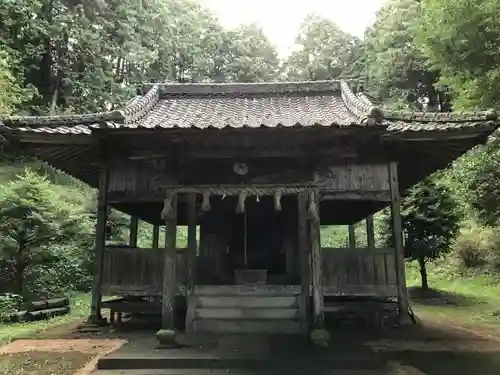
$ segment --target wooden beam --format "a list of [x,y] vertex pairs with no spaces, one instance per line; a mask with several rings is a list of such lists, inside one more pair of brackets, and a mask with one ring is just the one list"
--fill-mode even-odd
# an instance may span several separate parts
[[308,239],[307,207],[307,198],[308,200],[307,192],[302,192],[297,195],[298,203],[298,248],[300,265],[301,287],[301,298],[299,308],[299,314],[304,321],[308,321],[309,301],[309,288],[311,283],[310,276],[310,255]]
[[163,280],[162,303],[162,328],[173,330],[175,326],[174,316],[175,308],[176,270],[176,255],[175,251],[176,245],[177,203],[177,195],[174,195],[172,202],[172,218],[166,221],[165,232],[165,245],[163,261]]
[[366,225],[367,243],[367,247],[371,249],[375,249],[375,245],[374,228],[373,215],[368,215],[366,219]]
[[[323,292],[322,277],[322,260],[321,253],[320,230],[320,220],[309,220],[309,227],[311,246],[311,262],[313,309],[313,322],[315,329],[322,329],[324,326]],[[312,198],[316,203],[317,208],[319,211],[319,201],[317,193],[313,193]]]
[[152,244],[152,248],[157,249],[159,246],[159,224],[154,224],[153,227],[153,235]]
[[187,210],[188,223],[187,256],[187,279],[186,292],[190,294],[194,291],[195,284],[196,266],[196,253],[197,249],[196,228],[197,221],[196,214],[196,193],[189,193],[187,199],[188,199]]
[[390,193],[387,191],[373,192],[351,191],[341,191],[337,192],[327,192],[321,195],[321,201],[334,200],[353,200],[372,201],[391,202]]
[[409,321],[410,315],[407,290],[406,285],[403,241],[402,222],[400,209],[401,202],[398,179],[398,166],[396,162],[389,162],[389,175],[391,198],[392,198],[391,205],[392,226],[395,248],[396,268],[396,272],[398,288],[398,302],[400,313],[400,318],[403,323],[407,323]]
[[349,224],[348,227],[348,247],[352,249],[356,248],[355,228],[355,225],[353,224]]
[[102,297],[101,292],[104,253],[105,250],[107,214],[107,196],[108,168],[106,162],[101,163],[97,204],[97,217],[95,241],[95,264],[92,289],[91,298],[91,304],[90,321],[95,324],[99,324],[102,320],[101,311],[101,307]]
[[131,216],[130,218],[129,231],[129,246],[133,247],[137,247],[138,233],[138,217],[136,216]]

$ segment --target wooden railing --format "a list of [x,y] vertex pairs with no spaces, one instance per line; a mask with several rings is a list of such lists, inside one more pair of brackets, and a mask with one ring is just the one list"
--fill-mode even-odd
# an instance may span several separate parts
[[327,295],[381,296],[386,297],[397,296],[397,285],[396,272],[395,253],[394,249],[377,249],[359,248],[355,249],[347,248],[322,248],[322,255],[323,291]]
[[[161,295],[163,286],[163,257],[165,253],[165,249],[153,249],[122,247],[109,247],[105,249],[103,265],[103,270],[101,292],[105,295]],[[184,249],[177,249],[175,253],[176,261],[176,286],[181,287],[185,284],[186,268],[185,253]]]

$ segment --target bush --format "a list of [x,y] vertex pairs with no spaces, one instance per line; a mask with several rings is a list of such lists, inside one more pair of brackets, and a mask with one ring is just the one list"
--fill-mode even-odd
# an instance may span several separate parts
[[7,294],[0,295],[0,321],[5,321],[9,320],[12,314],[18,311],[24,299],[20,295],[9,293],[5,293]]
[[500,231],[490,227],[483,227],[473,223],[467,227],[462,229],[452,245],[452,249],[455,254],[460,260],[463,266],[468,268],[475,267],[481,267],[488,266],[494,268],[500,268]]

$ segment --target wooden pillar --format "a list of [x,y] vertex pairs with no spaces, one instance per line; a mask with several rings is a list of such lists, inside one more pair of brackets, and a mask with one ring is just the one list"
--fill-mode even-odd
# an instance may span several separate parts
[[398,177],[397,162],[389,162],[389,176],[391,200],[391,205],[392,227],[394,240],[396,264],[396,272],[398,288],[398,301],[400,313],[401,322],[408,322],[410,317],[405,275],[404,250],[403,246],[402,225],[400,206],[400,198]]
[[196,270],[196,254],[197,250],[196,227],[197,223],[196,206],[196,193],[190,193],[187,197],[188,201],[187,202],[188,234],[187,245],[187,259],[186,296],[192,293],[194,289],[196,281],[195,282]]
[[322,278],[322,261],[321,252],[319,211],[320,205],[319,198],[317,193],[313,193],[311,197],[314,201],[318,210],[318,220],[310,219],[309,222],[309,226],[311,249],[311,267],[312,277],[313,321],[315,329],[322,329],[324,325],[323,293]]
[[354,224],[349,224],[348,227],[348,242],[349,246],[348,247],[353,249],[356,248],[355,228]]
[[138,217],[136,216],[131,216],[130,218],[129,231],[129,246],[133,247],[137,247],[138,223]]
[[108,166],[104,161],[100,167],[99,187],[97,205],[97,216],[95,242],[95,260],[93,281],[91,297],[91,304],[90,321],[95,324],[99,324],[102,320],[101,313],[101,303],[102,301],[101,288],[103,276],[103,265],[105,248],[107,215],[108,208],[107,203],[108,168]]
[[172,213],[171,218],[167,219],[165,227],[165,245],[163,261],[163,282],[162,305],[162,329],[174,330],[175,326],[174,316],[175,308],[176,273],[176,242],[177,208],[177,194],[172,199]]
[[310,274],[310,256],[308,236],[307,209],[307,198],[308,200],[307,192],[302,192],[297,195],[298,203],[298,252],[300,263],[301,285],[301,301],[299,307],[299,312],[301,317],[304,321],[308,321],[310,282],[311,281]]
[[374,227],[373,219],[373,215],[369,215],[366,219],[366,225],[367,243],[367,247],[374,250],[375,246]]
[[154,224],[153,227],[153,235],[152,244],[152,248],[157,249],[158,249],[159,245],[159,229],[160,229],[158,224]]

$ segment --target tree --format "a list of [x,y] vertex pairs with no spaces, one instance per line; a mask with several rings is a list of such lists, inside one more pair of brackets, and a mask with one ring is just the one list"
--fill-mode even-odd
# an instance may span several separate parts
[[267,38],[261,28],[252,24],[241,26],[226,33],[225,38],[227,43],[224,67],[225,77],[225,81],[242,82],[257,82],[270,81],[275,79],[279,70],[279,59],[276,51],[274,47]]
[[0,116],[10,115],[25,101],[29,99],[30,94],[30,90],[22,89],[12,71],[12,67],[13,63],[12,60],[5,50],[3,51],[0,43]]
[[468,168],[468,178],[465,180],[467,192],[464,196],[472,208],[476,210],[479,220],[484,224],[495,227],[500,223],[500,149],[499,145],[500,141],[496,136],[486,145],[480,148],[466,160],[469,162],[464,166]]
[[401,101],[414,108],[421,108],[424,102],[431,108],[438,108],[442,110],[449,110],[449,99],[444,89],[438,89],[437,83],[440,75],[439,70],[432,66],[430,61],[420,50],[415,42],[416,21],[421,17],[422,9],[421,2],[412,0],[391,0],[378,11],[375,23],[366,31],[364,61],[369,89],[377,96],[384,100]]
[[[401,202],[401,213],[404,238],[404,249],[406,259],[417,260],[419,264],[421,277],[421,285],[424,290],[429,289],[426,265],[426,260],[436,258],[445,252],[449,250],[451,243],[458,233],[460,217],[456,209],[457,204],[445,185],[435,182],[431,177],[412,188]],[[384,227],[386,235],[385,241],[389,247],[393,247],[393,237],[390,233],[391,223],[390,216],[386,215],[384,222]]]
[[441,71],[441,83],[450,87],[455,96],[454,107],[461,109],[470,109],[479,107],[490,108],[500,108],[500,38],[500,25],[497,14],[499,4],[497,0],[422,0],[422,12],[418,20],[418,25],[416,35],[417,44],[432,63],[434,68]]
[[316,15],[309,15],[303,22],[296,40],[296,49],[284,63],[284,74],[287,80],[317,80],[338,79],[344,71],[349,70],[351,66],[361,55],[361,41],[357,38],[341,30],[335,23]]
[[52,263],[58,260],[56,253],[52,251],[51,246],[71,240],[75,243],[75,238],[88,244],[91,232],[91,227],[85,219],[83,212],[75,211],[61,199],[53,189],[47,179],[27,170],[18,179],[3,186],[0,198],[0,225],[2,258],[11,263],[14,274],[14,293],[23,294],[23,284],[25,272],[29,266]]

